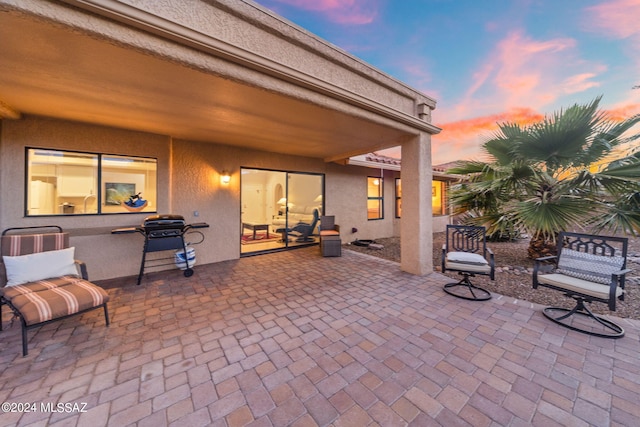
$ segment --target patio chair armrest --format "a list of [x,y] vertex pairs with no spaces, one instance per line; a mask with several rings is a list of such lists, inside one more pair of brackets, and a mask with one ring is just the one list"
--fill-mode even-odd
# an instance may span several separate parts
[[625,275],[633,270],[629,269],[625,269],[615,272],[613,272],[611,276],[611,282],[614,284],[620,284],[621,287],[624,288]]
[[88,280],[88,274],[86,264],[82,261],[78,260],[74,260],[74,262],[79,271],[81,276],[83,280]]
[[532,276],[533,284],[533,288],[536,289],[537,288],[539,283],[538,280],[538,275],[540,267],[544,261],[557,260],[559,256],[545,256],[547,257],[542,257],[534,259],[534,266]]
[[622,294],[617,298],[623,301],[625,294],[624,286],[625,288],[625,283],[624,277],[628,272],[633,271],[630,269],[626,269],[615,272],[613,272],[611,276],[611,282],[609,285],[609,307],[611,310],[615,310],[615,302],[617,291],[618,285],[622,290]]
[[494,253],[491,249],[487,247],[485,251],[489,254],[488,260],[490,268],[491,268],[490,275],[491,280],[495,280],[495,257]]
[[622,270],[612,273],[612,276],[623,276],[632,271],[631,269],[625,269],[623,270]]
[[494,261],[494,253],[490,248],[486,248],[486,251],[489,255],[490,262],[492,262],[493,259]]

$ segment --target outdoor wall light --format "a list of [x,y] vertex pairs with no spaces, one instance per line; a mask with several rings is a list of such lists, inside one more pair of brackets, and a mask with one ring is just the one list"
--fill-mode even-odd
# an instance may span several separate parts
[[229,172],[225,170],[224,169],[221,173],[221,183],[224,184],[229,184],[231,177]]

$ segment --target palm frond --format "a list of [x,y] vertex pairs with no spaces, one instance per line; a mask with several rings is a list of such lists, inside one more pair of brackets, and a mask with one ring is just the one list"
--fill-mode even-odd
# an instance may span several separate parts
[[615,234],[630,234],[635,237],[640,236],[640,192],[623,197],[613,203],[605,205],[604,211],[598,215],[592,217],[588,223],[592,228],[594,232],[599,233],[605,230],[610,233]]
[[563,197],[550,201],[544,202],[536,197],[521,202],[515,203],[513,208],[512,213],[517,223],[535,237],[543,237],[546,239],[552,239],[558,231],[571,229],[574,225],[584,223],[585,217],[592,208],[592,203],[580,197]]
[[598,112],[598,108],[601,96],[588,104],[582,105],[576,104],[563,111],[556,112],[551,116],[546,116],[545,119],[528,127],[529,139],[531,143],[519,145],[520,154],[524,157],[544,163],[548,170],[553,171],[573,165],[577,154],[582,153],[599,121],[603,119],[603,114]]
[[640,138],[640,133],[629,135],[625,135],[628,131],[640,122],[640,115],[636,115],[618,123],[603,119],[596,128],[594,134],[590,139],[582,152],[575,158],[574,165],[579,166],[587,166],[597,162],[602,159],[614,149],[622,144],[626,144]]

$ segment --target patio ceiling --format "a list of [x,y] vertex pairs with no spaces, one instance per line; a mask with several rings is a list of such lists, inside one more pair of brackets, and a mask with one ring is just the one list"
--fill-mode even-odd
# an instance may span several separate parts
[[312,94],[313,102],[247,84],[105,40],[65,26],[12,11],[1,11],[0,16],[0,96],[0,118],[15,118],[21,115],[37,115],[167,135],[174,138],[218,143],[276,152],[334,160],[397,145],[411,135],[410,128],[368,119],[366,115],[347,114],[331,107],[332,98],[323,105],[317,102],[318,94]]

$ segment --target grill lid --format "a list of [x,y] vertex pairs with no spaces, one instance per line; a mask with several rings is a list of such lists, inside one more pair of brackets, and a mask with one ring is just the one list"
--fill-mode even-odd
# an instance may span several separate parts
[[183,217],[179,215],[165,214],[157,215],[150,216],[145,219],[143,223],[143,228],[148,232],[155,230],[176,229],[182,229],[185,225],[185,221]]

